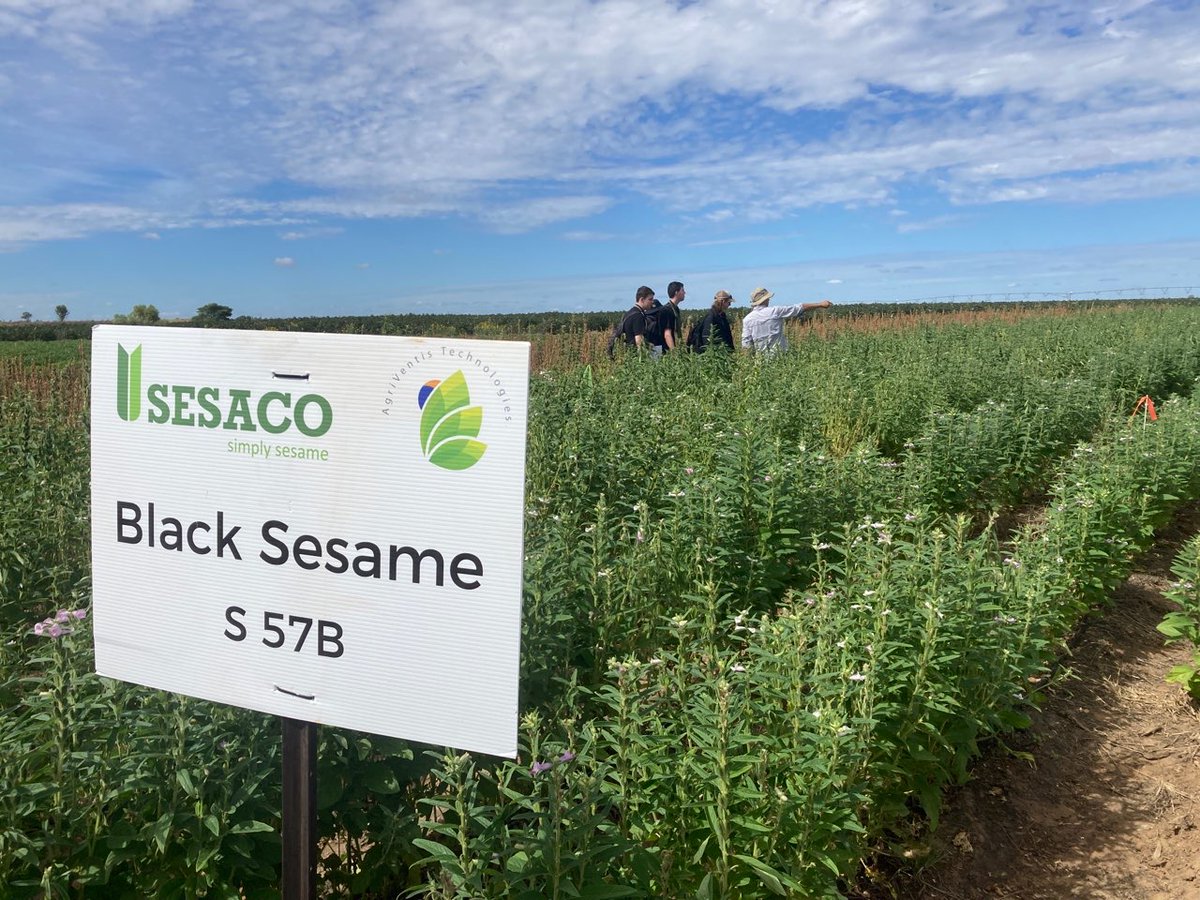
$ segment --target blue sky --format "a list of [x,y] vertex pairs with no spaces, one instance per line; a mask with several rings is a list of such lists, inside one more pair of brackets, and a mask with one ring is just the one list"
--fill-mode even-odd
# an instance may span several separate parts
[[3,0],[0,4],[0,319],[51,318],[61,302],[75,319],[105,318],[143,302],[179,318],[212,301],[252,315],[625,309],[639,284],[687,283],[693,306],[725,288],[742,301],[761,283],[781,300],[888,301],[951,295],[1108,291],[1135,287],[1200,286],[1200,3],[1127,0],[1075,3],[710,0],[399,0],[390,3],[150,0]]

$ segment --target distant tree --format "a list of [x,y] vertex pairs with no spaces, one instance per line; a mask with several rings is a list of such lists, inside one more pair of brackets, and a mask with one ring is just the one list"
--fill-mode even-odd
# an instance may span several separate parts
[[147,305],[139,304],[134,306],[129,314],[118,314],[113,316],[114,324],[147,325],[156,324],[160,318],[159,310],[153,305]]
[[23,311],[20,316],[21,320],[26,323],[29,323],[32,319],[32,313],[29,311]]
[[197,324],[211,324],[229,321],[232,317],[233,311],[231,307],[213,302],[206,304],[198,308],[196,314],[193,318],[193,322]]
[[60,304],[55,307],[56,314],[60,323],[65,321],[69,313],[68,307],[64,304]]

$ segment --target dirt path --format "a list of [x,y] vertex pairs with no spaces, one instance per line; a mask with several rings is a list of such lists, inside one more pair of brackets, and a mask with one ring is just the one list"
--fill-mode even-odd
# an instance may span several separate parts
[[1188,659],[1183,648],[1165,648],[1155,627],[1170,606],[1161,594],[1172,577],[1169,568],[1183,541],[1200,530],[1200,504],[1192,504],[1175,517],[1115,596],[1115,605],[1103,618],[1086,626],[1073,642],[1073,656],[1065,662],[1075,676],[1052,687],[1030,730],[1011,738],[1010,748],[1033,756],[1033,763],[997,751],[978,763],[971,784],[950,794],[926,867],[894,887],[904,900],[999,898],[1041,900],[1074,897],[1102,900],[1200,900],[1200,710],[1179,687],[1163,681],[1167,669]]

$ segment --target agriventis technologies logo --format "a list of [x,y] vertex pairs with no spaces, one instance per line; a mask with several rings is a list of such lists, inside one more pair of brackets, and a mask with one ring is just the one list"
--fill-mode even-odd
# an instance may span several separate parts
[[[199,385],[149,383],[143,391],[142,379],[143,365],[141,344],[130,352],[118,343],[117,390],[117,414],[122,421],[134,422],[140,419],[144,399],[148,424],[177,426],[282,436],[294,431],[308,438],[318,438],[328,433],[333,421],[333,411],[329,400],[318,393],[308,393],[295,397],[289,391],[269,391],[259,394],[247,389]],[[258,458],[302,458],[325,461],[329,451],[259,439],[252,442],[236,439],[228,441],[228,452]]]
[[422,452],[431,463],[447,470],[461,470],[469,468],[479,461],[486,449],[486,444],[477,440],[483,421],[483,410],[481,406],[472,406],[467,383],[463,373],[460,369],[441,382],[435,378],[422,385],[418,391],[417,402],[421,410],[420,437]]

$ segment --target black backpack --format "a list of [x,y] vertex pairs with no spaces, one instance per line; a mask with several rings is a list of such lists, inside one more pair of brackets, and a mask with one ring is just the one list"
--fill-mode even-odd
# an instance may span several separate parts
[[706,324],[711,325],[712,312],[710,310],[699,322],[693,323],[689,330],[686,340],[686,344],[689,350],[693,352],[703,352],[705,346],[701,343],[703,331]]
[[667,305],[663,304],[649,309],[644,312],[645,320],[645,340],[649,345],[660,346],[664,344],[663,329],[664,322],[669,320],[670,313],[667,309]]
[[[610,334],[606,350],[607,354],[610,359],[615,358],[615,349],[623,334],[627,323],[635,312],[641,312],[641,310],[630,310],[617,323]],[[647,321],[647,330],[650,325]]]

